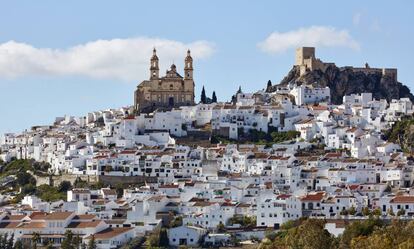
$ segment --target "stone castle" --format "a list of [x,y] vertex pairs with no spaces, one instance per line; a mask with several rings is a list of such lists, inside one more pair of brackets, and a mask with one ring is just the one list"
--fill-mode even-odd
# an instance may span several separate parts
[[[326,63],[315,57],[315,47],[302,47],[296,49],[295,66],[299,67],[301,76],[307,72],[307,71],[320,70],[323,72],[330,66],[335,66],[335,63]],[[386,75],[392,78],[397,82],[397,69],[393,68],[370,68],[367,62],[364,67],[359,68],[348,66],[339,68],[342,69],[350,69],[354,72],[361,72],[367,74],[380,73],[385,76]]]
[[175,107],[190,105],[194,105],[194,86],[195,86],[193,78],[193,60],[191,56],[190,50],[187,51],[187,55],[185,59],[184,74],[183,78],[177,71],[176,67],[173,63],[164,77],[159,77],[159,61],[155,47],[150,62],[150,76],[149,80],[145,80],[138,85],[134,95],[134,108],[137,113],[146,113],[151,112],[157,109],[162,110],[169,110]]

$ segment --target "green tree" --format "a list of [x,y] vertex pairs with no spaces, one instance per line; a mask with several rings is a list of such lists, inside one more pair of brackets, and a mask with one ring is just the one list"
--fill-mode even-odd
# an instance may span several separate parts
[[24,249],[24,246],[21,240],[17,240],[14,245],[13,249]]
[[405,214],[406,213],[404,208],[401,208],[399,211],[398,209],[397,216],[404,216]]
[[86,248],[91,249],[97,249],[97,247],[94,235],[92,235],[92,236],[88,243],[88,247]]
[[67,181],[65,180],[61,182],[58,187],[58,191],[60,192],[64,192],[66,193],[67,191],[72,189],[72,185],[70,181]]
[[368,216],[371,215],[371,212],[369,208],[367,207],[363,207],[362,209],[362,213],[364,216]]
[[205,104],[207,103],[207,99],[204,86],[202,88],[201,95],[200,99],[201,103]]
[[242,93],[242,89],[240,85],[236,93],[237,94]]
[[40,243],[40,234],[38,233],[33,233],[32,235],[31,244],[31,248],[36,249],[37,249],[37,244]]
[[334,238],[324,227],[325,225],[325,221],[317,219],[306,219],[300,226],[289,229],[285,239],[286,246],[289,248],[320,249],[330,249],[335,247],[336,240]]
[[217,103],[217,97],[215,91],[213,91],[212,96],[212,103]]
[[74,249],[73,242],[73,238],[74,238],[73,234],[71,230],[66,230],[64,239],[63,240],[61,244],[61,248],[64,249]]
[[357,212],[355,207],[354,206],[350,206],[352,207],[348,210],[348,213],[351,215],[355,215],[356,213]]
[[165,247],[166,249],[169,245],[169,241],[167,233],[167,229],[165,228],[161,228],[160,230],[159,241],[159,246],[161,247]]
[[18,172],[16,176],[17,179],[16,180],[17,184],[19,184],[19,186],[23,186],[27,184],[31,184],[35,185],[36,183],[36,181],[34,177],[30,174],[26,172]]
[[6,249],[13,249],[14,239],[14,233],[11,233],[11,235],[7,242]]
[[75,249],[79,249],[81,246],[82,240],[80,236],[78,235],[80,234],[76,234],[73,239],[73,246]]
[[266,92],[271,92],[272,90],[272,84],[271,80],[268,80],[266,90]]
[[382,213],[380,208],[377,208],[373,210],[372,214],[376,216],[380,216]]
[[223,223],[219,223],[217,226],[217,231],[221,233],[225,232],[226,229],[224,224]]
[[340,243],[339,244],[339,248],[344,249],[352,248],[351,247],[351,243],[354,238],[363,237],[369,236],[369,235],[373,233],[375,229],[382,227],[385,224],[379,219],[370,217],[370,218],[364,221],[356,221],[349,224],[346,228],[341,237]]

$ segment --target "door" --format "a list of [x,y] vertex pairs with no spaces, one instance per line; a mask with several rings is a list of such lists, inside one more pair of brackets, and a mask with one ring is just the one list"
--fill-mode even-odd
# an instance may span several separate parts
[[173,107],[174,105],[174,98],[173,97],[169,97],[168,103],[169,105],[169,107]]

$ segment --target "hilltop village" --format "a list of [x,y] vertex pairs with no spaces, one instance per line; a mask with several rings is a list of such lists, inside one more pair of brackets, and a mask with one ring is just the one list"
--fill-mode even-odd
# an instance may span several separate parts
[[[267,88],[253,93],[238,91],[230,102],[219,102],[215,99],[196,104],[194,98],[193,59],[189,50],[185,58],[184,76],[180,75],[174,63],[163,77],[159,75],[158,57],[155,48],[150,63],[150,78],[139,84],[134,94],[134,106],[92,112],[80,117],[65,116],[56,118],[53,124],[33,127],[18,134],[6,133],[0,140],[1,180],[0,234],[7,234],[20,243],[44,245],[60,248],[67,239],[68,230],[84,245],[95,243],[96,248],[117,248],[128,243],[140,243],[143,239],[165,247],[192,246],[233,246],[262,240],[271,231],[278,231],[285,223],[305,217],[326,220],[325,227],[333,236],[341,235],[345,229],[342,223],[366,219],[373,214],[388,220],[395,216],[410,220],[414,212],[414,164],[408,150],[389,138],[388,131],[397,123],[413,115],[414,108],[409,98],[387,100],[373,98],[373,93],[363,92],[343,96],[342,104],[331,104],[331,90],[293,82],[283,86],[272,86],[270,82]],[[314,48],[299,48],[296,55],[296,63],[301,75],[312,70],[324,70],[327,64],[314,57]],[[397,69],[374,69],[367,66],[353,69],[367,74],[379,72],[396,79]]]

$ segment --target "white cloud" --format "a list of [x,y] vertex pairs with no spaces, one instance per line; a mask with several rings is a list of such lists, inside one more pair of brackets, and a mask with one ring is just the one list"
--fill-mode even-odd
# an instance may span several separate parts
[[214,47],[212,43],[205,41],[197,41],[190,43],[183,43],[178,41],[163,39],[139,37],[140,38],[101,40],[94,41],[64,49],[36,48],[28,44],[11,41],[0,44],[0,77],[7,78],[13,78],[27,76],[63,76],[68,75],[85,76],[94,78],[113,79],[117,79],[129,81],[134,80],[139,81],[148,76],[149,60],[152,54],[152,49],[156,47],[160,63],[161,70],[165,70],[174,60],[180,66],[186,55],[186,49],[191,49],[192,55],[195,60],[206,58],[210,56],[214,51]]
[[320,26],[312,26],[307,28],[302,28],[295,30],[282,33],[283,32],[273,32],[262,42],[258,43],[258,47],[263,51],[269,53],[280,53],[289,49],[303,46],[326,47],[347,47],[352,49],[359,50],[359,43],[353,39],[347,30],[338,30],[334,27]]

